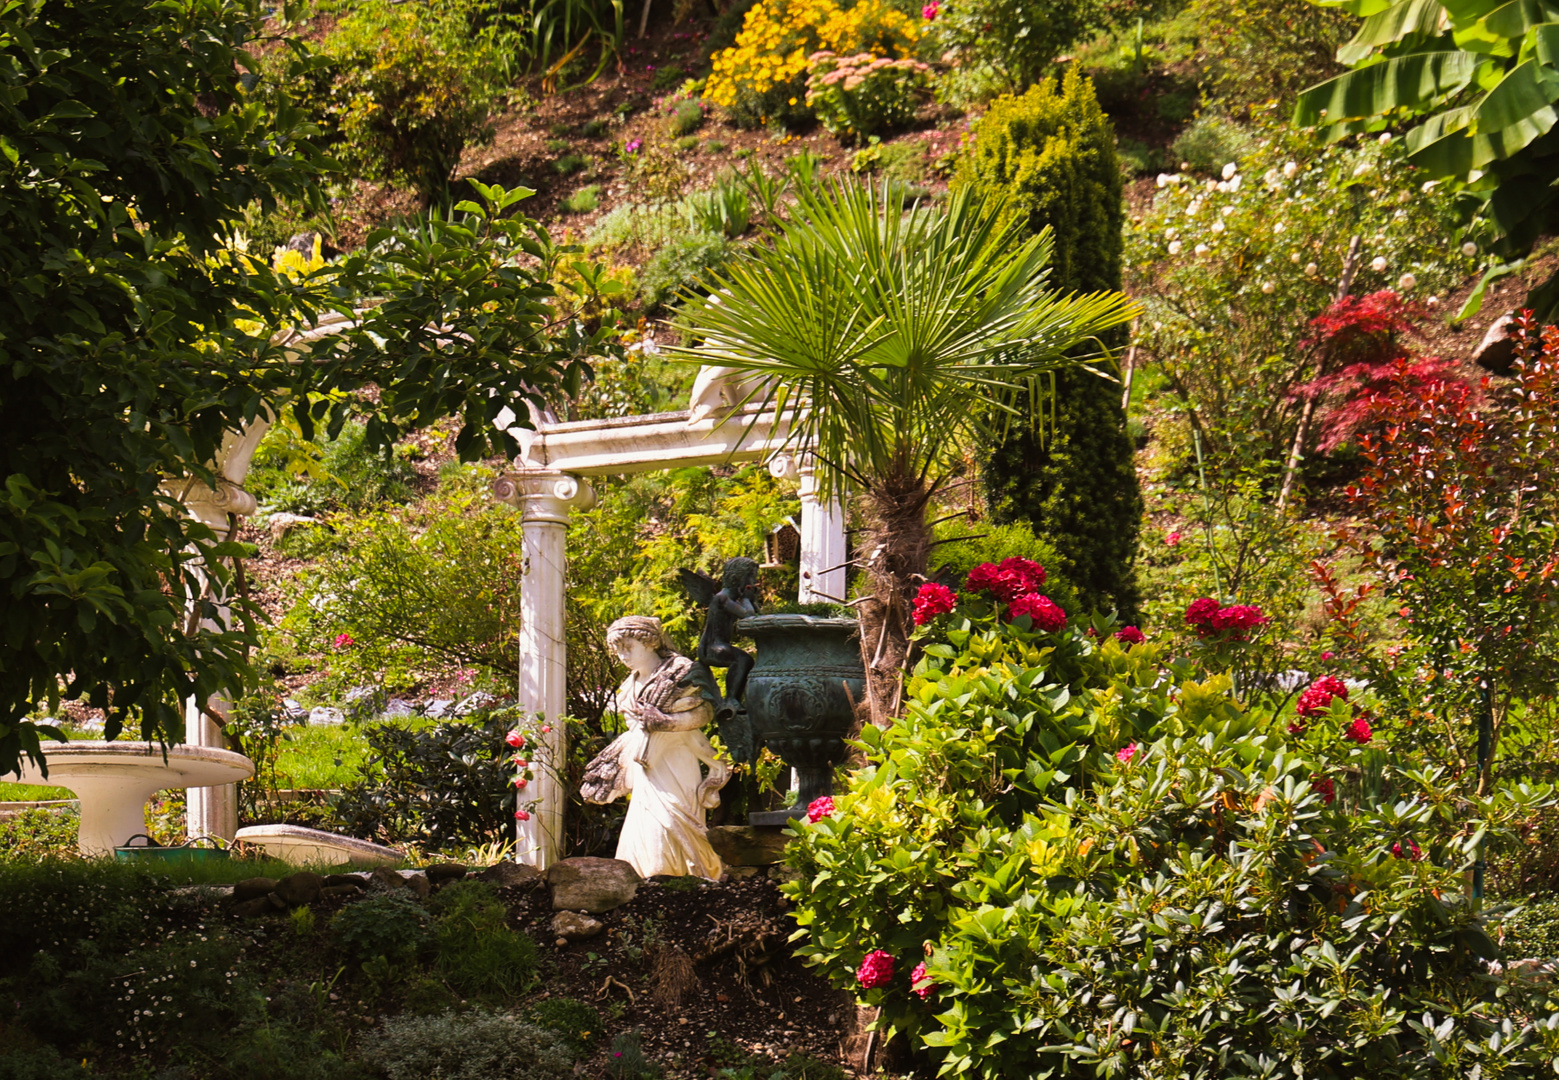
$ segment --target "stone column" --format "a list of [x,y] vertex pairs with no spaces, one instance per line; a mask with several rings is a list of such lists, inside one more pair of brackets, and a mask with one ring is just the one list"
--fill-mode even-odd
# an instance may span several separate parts
[[800,539],[800,583],[798,594],[798,603],[839,602],[845,601],[847,552],[844,509],[837,496],[825,504],[820,498],[820,487],[811,456],[806,454],[798,464],[801,508]]
[[518,697],[519,708],[539,715],[541,725],[551,729],[541,736],[532,756],[535,778],[528,794],[537,801],[529,820],[516,822],[516,860],[543,870],[561,857],[566,796],[557,768],[566,761],[566,733],[562,720],[566,713],[565,575],[567,526],[571,509],[589,509],[594,503],[593,489],[579,478],[548,470],[523,470],[501,476],[492,486],[495,497],[518,508],[522,514],[524,557],[521,586]]
[[[203,787],[191,787],[186,790],[186,832],[190,837],[211,836],[230,841],[235,838],[238,827],[238,789],[236,783]],[[218,537],[225,538],[230,530],[229,513],[250,516],[258,508],[254,497],[238,485],[221,479],[216,490],[199,483],[183,500],[187,513],[210,528]],[[202,711],[193,698],[186,702],[186,744],[227,750],[231,749],[217,724]],[[217,629],[227,625],[231,613],[224,596],[215,596],[217,619],[204,621],[206,628]],[[232,703],[224,696],[212,696],[205,704],[210,711],[225,717]]]

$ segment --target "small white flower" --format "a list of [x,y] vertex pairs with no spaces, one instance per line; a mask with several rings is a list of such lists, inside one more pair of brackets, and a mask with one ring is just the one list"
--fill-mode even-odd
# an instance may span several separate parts
[[1378,256],[1371,261],[1371,269],[1375,272],[1382,272],[1386,270],[1388,264],[1386,259],[1382,256]]
[[1200,199],[1193,201],[1186,209],[1187,216],[1195,216],[1201,209],[1203,204]]
[[1432,308],[1438,307],[1441,302],[1439,296],[1430,296],[1426,302],[1427,307]]
[[1230,193],[1238,192],[1241,185],[1242,177],[1237,175],[1227,182],[1227,188]]
[[1361,176],[1370,171],[1371,165],[1368,161],[1358,163],[1353,172],[1353,176]]
[[1461,246],[1461,250],[1464,255],[1470,257],[1476,256],[1478,252],[1478,247],[1473,241],[1467,241]]
[[1388,146],[1392,141],[1392,137],[1390,133],[1382,133],[1377,140],[1380,146]]
[[1177,238],[1179,229],[1171,227],[1165,231],[1165,238],[1168,240],[1173,240]]
[[1223,179],[1227,181],[1233,178],[1236,174],[1238,170],[1237,164],[1233,162],[1228,162],[1223,168],[1221,174]]
[[1279,222],[1274,225],[1274,234],[1282,234],[1286,229],[1284,222]]
[[1236,209],[1232,206],[1224,206],[1221,211],[1222,216],[1227,217],[1233,214]]
[[1211,230],[1215,233],[1222,233],[1225,229],[1225,224],[1220,220],[1216,220],[1211,227]]
[[1308,276],[1314,277],[1318,274],[1319,268],[1317,264],[1313,262],[1306,264],[1303,272]]
[[1298,173],[1299,168],[1296,162],[1290,161],[1282,167],[1282,174],[1285,179],[1292,179]]
[[1194,250],[1194,253],[1198,256],[1205,255],[1211,249],[1205,244],[1198,244]]
[[1276,186],[1281,177],[1280,174],[1276,168],[1270,168],[1263,176],[1263,183],[1270,187]]
[[1271,281],[1265,282],[1261,285],[1261,292],[1264,294],[1272,294],[1275,290],[1275,286]]
[[1182,243],[1177,240],[1169,243],[1167,251],[1170,256],[1176,256],[1180,255],[1183,248]]
[[1398,280],[1398,285],[1401,290],[1406,291],[1410,291],[1416,288],[1417,283],[1416,278],[1412,273],[1404,273]]
[[1291,253],[1290,260],[1293,263],[1298,264],[1302,258],[1298,251]]
[[1168,185],[1170,182],[1168,174],[1162,173],[1157,174],[1156,183],[1157,188],[1161,189]]
[[1227,193],[1230,189],[1228,183],[1223,181],[1216,182],[1215,191]]

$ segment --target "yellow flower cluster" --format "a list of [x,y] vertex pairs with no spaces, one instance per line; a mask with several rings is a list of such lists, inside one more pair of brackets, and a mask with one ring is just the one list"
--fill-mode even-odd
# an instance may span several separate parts
[[[761,0],[748,13],[734,45],[713,56],[713,70],[706,87],[706,96],[717,105],[741,113],[787,112],[785,105],[796,106],[807,67],[807,56],[822,48],[845,54],[866,52],[897,57],[910,49],[919,36],[919,26],[911,18],[880,0],[862,0],[846,11],[831,0]],[[790,97],[764,102],[765,97],[791,89]]]

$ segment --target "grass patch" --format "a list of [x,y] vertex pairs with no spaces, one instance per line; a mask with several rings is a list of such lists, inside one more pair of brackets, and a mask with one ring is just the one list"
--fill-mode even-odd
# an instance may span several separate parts
[[560,208],[566,213],[578,214],[591,212],[599,208],[602,188],[600,185],[590,185],[579,190],[561,201]]
[[564,176],[571,175],[586,168],[588,162],[583,156],[576,153],[568,153],[553,162],[553,166],[556,172]]
[[[284,734],[276,770],[278,786],[285,788],[338,789],[357,776],[367,753],[366,743],[361,734],[352,727],[343,726],[301,726],[287,729]],[[423,725],[414,720],[408,720],[408,724]]]
[[0,802],[64,800],[75,799],[75,795],[67,789],[60,787],[14,783],[0,783]]

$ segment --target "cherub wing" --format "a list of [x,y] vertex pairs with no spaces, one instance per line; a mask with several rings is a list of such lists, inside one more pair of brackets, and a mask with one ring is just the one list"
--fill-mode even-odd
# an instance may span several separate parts
[[718,581],[699,572],[681,567],[678,572],[681,584],[691,599],[702,606],[709,607],[720,587]]

